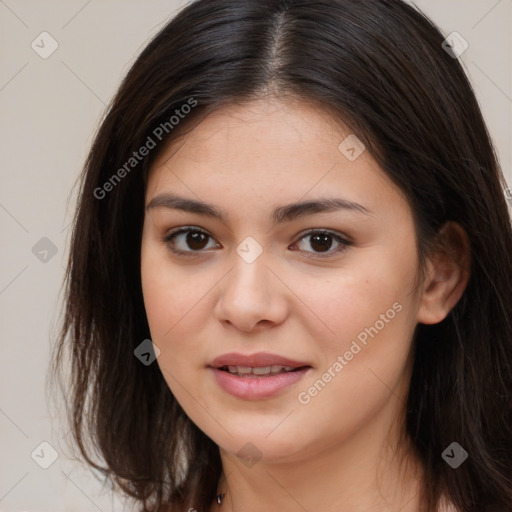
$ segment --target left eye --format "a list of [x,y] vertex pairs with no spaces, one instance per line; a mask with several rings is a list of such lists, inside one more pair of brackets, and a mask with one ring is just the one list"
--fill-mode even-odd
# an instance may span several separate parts
[[[324,257],[322,253],[327,253],[327,257],[336,253],[340,253],[353,243],[336,233],[332,233],[328,231],[318,230],[311,230],[301,237],[300,241],[310,238],[309,246],[320,252],[314,252],[315,256]],[[330,250],[333,244],[332,240],[339,244],[337,248],[333,250]]]
[[[192,256],[203,251],[207,246],[208,239],[214,239],[206,232],[197,228],[181,228],[166,235],[163,240],[172,252],[181,255],[188,256]],[[353,243],[338,234],[323,230],[311,230],[302,236],[294,245],[298,244],[304,240],[310,238],[309,244],[314,250],[315,257],[326,257],[342,251]],[[333,241],[339,245],[336,249],[332,250]]]

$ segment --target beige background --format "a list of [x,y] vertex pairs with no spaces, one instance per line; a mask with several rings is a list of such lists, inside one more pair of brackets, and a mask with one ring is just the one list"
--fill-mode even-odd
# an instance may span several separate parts
[[[40,0],[0,0],[0,141],[1,184],[0,193],[0,226],[2,237],[0,257],[0,302],[2,353],[0,366],[0,511],[104,512],[127,509],[94,479],[86,469],[68,459],[62,439],[66,432],[55,412],[51,421],[45,393],[45,381],[51,341],[57,327],[60,311],[59,290],[63,275],[74,196],[71,191],[105,107],[126,71],[145,44],[184,3],[179,1],[105,0],[44,1]],[[512,112],[512,0],[422,0],[417,2],[447,34],[456,30],[468,41],[469,47],[461,58],[474,85],[509,184],[512,180],[511,128]],[[30,45],[44,30],[58,42],[58,48],[48,59],[42,59]],[[50,461],[51,450],[41,442],[49,442],[59,456],[48,469],[42,469],[30,456],[37,447],[34,458],[42,463]],[[50,253],[36,256],[31,249],[38,243]],[[44,236],[52,242],[39,242]],[[52,256],[52,245],[58,252]]]

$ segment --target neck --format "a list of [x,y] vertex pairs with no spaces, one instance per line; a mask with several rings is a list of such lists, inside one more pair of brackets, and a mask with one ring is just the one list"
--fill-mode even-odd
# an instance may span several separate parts
[[420,509],[421,468],[409,447],[398,452],[396,447],[401,446],[399,432],[391,431],[387,434],[377,429],[373,432],[358,432],[341,444],[325,443],[322,449],[298,454],[285,461],[261,460],[249,467],[234,455],[221,449],[223,473],[219,482],[218,492],[225,494],[220,506],[216,500],[210,510],[218,512],[254,512],[264,510],[283,510],[300,512],[318,510],[325,512],[365,512],[369,510],[415,512]]

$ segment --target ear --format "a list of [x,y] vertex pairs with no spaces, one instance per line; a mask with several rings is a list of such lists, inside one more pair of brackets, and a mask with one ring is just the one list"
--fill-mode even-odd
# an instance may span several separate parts
[[471,260],[471,245],[466,231],[457,223],[453,221],[447,221],[439,231],[436,245],[427,261],[427,276],[423,285],[417,316],[417,322],[425,324],[435,324],[441,322],[458,302],[464,291],[469,280]]

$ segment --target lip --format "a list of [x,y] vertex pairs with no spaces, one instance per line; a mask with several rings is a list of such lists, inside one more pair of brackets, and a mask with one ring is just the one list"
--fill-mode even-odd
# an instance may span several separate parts
[[259,400],[275,396],[286,388],[294,384],[304,377],[304,375],[312,369],[311,367],[305,367],[295,371],[288,372],[266,377],[258,376],[251,376],[241,377],[219,369],[210,367],[209,369],[213,372],[217,384],[226,392],[238,398],[246,400]]
[[[236,353],[229,353],[217,357],[208,365],[208,369],[212,372],[217,384],[226,392],[238,398],[246,400],[258,400],[273,397],[303,378],[305,374],[312,370],[311,366],[304,362],[295,361],[285,357],[274,354],[262,353],[247,355]],[[275,375],[259,376],[254,375],[241,377],[219,369],[228,365],[258,367],[276,365],[295,367],[296,370]]]
[[249,355],[245,355],[240,353],[227,353],[217,357],[207,365],[213,368],[220,368],[224,366],[238,366],[261,367],[274,365],[289,366],[296,368],[299,368],[305,366],[311,366],[306,362],[297,361],[281,356],[274,354],[261,352]]

